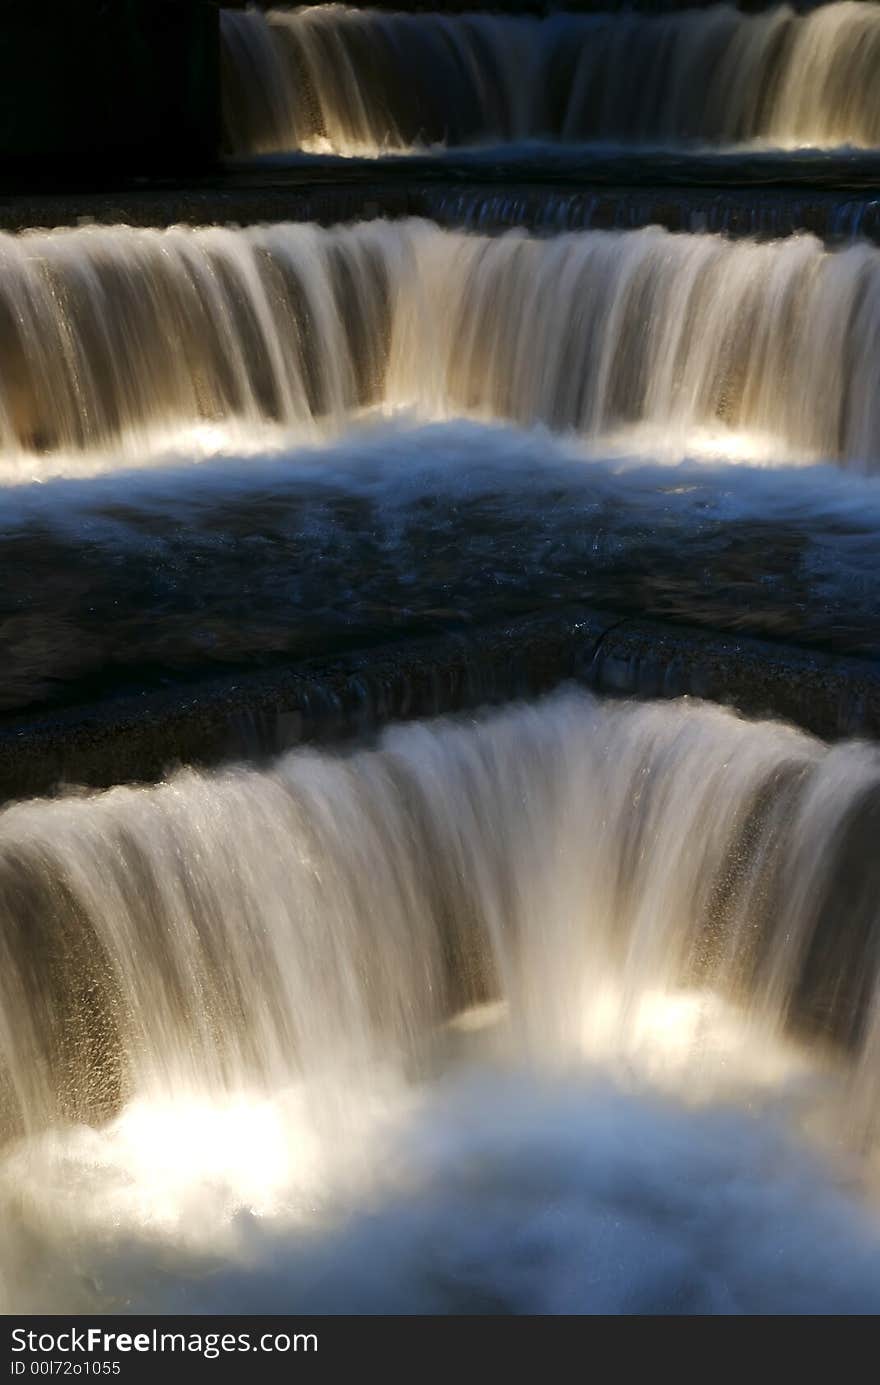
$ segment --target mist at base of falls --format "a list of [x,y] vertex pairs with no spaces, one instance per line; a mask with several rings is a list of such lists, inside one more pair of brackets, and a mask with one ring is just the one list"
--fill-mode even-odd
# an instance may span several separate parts
[[483,716],[389,728],[374,747],[347,754],[291,753],[263,771],[180,772],[165,784],[13,805],[0,814],[0,1105],[8,1135],[0,1162],[0,1280],[6,1311],[721,1312],[877,1311],[880,1233],[876,1208],[880,983],[876,962],[878,870],[866,851],[880,809],[880,761],[870,745],[827,746],[781,725],[748,722],[708,706],[613,704],[565,691],[540,703]]

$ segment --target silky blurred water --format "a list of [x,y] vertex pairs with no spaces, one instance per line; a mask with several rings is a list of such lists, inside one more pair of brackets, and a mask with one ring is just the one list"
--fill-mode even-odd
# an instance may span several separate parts
[[607,704],[570,692],[490,716],[388,729],[373,751],[290,754],[263,771],[181,772],[164,785],[13,805],[0,816],[0,1108],[6,1140],[0,1163],[0,1285],[5,1311],[710,1312],[862,1312],[878,1310],[877,1117],[877,864],[865,846],[876,831],[880,789],[877,748],[852,743],[830,749],[782,725],[748,723],[709,706]]
[[735,457],[744,435],[760,455],[799,462],[830,458],[859,473],[874,471],[880,451],[877,339],[880,328],[880,251],[860,241],[831,252],[810,235],[766,243],[660,230],[575,232],[544,239],[513,230],[496,238],[445,230],[413,219],[324,229],[304,224],[157,230],[101,227],[0,237],[0,342],[5,364],[0,390],[0,480],[47,479],[82,454],[82,474],[156,456],[190,430],[193,450],[218,435],[238,435],[250,450],[265,429],[278,425],[305,442],[339,435],[365,411],[412,415],[424,422],[464,417],[546,426],[594,440],[631,426],[651,429],[666,451],[686,451],[694,434],[715,433]]

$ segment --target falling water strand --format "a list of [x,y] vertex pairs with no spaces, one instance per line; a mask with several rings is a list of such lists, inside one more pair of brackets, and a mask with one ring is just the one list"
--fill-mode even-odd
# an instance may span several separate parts
[[[849,1055],[853,1076],[847,1122],[862,1134],[876,1114],[878,868],[869,844],[880,822],[880,756],[869,746],[826,747],[776,724],[750,724],[716,709],[670,705],[613,705],[570,693],[474,722],[421,724],[387,731],[377,749],[340,756],[295,752],[265,771],[182,772],[161,786],[10,806],[0,818],[0,1087],[5,1131],[36,1131],[65,1119],[100,1120],[134,1098],[160,1105],[182,1095],[210,1106],[241,1090],[274,1092],[297,1080],[358,1073],[366,1084],[380,1061],[409,1063],[443,1022],[481,1002],[505,1002],[509,1050],[547,1063],[606,1044],[621,1055],[650,1031],[651,1016],[683,995],[723,998],[739,1008],[751,1030],[769,1043],[788,1029]],[[709,1012],[704,1045],[717,1043]]]
[[749,15],[727,4],[655,15],[631,11],[586,15],[558,14],[544,20],[487,14],[398,14],[329,5],[290,10],[223,12],[224,104],[228,146],[237,153],[295,149],[357,155],[439,144],[457,145],[538,138],[566,141],[609,140],[648,144],[765,142],[781,146],[880,145],[880,103],[875,76],[880,57],[880,12],[876,5],[846,0],[801,14],[786,5]]
[[872,471],[880,454],[880,251],[863,243],[832,253],[810,236],[766,244],[660,231],[586,232],[544,240],[516,232],[493,238],[441,230],[430,223],[412,220],[329,229],[298,225],[163,231],[97,227],[0,237],[0,447],[8,459],[50,454],[113,446],[112,458],[148,456],[164,438],[195,445],[200,432],[239,427],[238,441],[251,446],[261,427],[278,426],[308,438],[333,435],[363,410],[405,411],[427,420],[462,415],[547,425],[595,439],[635,425],[655,427],[665,446],[687,446],[694,431],[717,429],[738,456],[737,438],[764,438],[770,457],[835,458]]

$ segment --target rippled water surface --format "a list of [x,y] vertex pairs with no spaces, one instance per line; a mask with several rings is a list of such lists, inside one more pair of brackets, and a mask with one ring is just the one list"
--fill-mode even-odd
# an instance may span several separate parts
[[[653,440],[640,436],[622,440],[615,455],[598,456],[544,431],[452,422],[428,426],[376,424],[326,448],[265,451],[129,472],[19,486],[5,493],[0,511],[3,702],[6,711],[166,683],[211,671],[250,668],[438,631],[466,630],[490,620],[571,602],[867,655],[880,655],[880,603],[875,576],[880,527],[880,486],[825,466],[773,467],[713,460],[711,440],[702,439],[703,454],[691,461],[659,463],[639,455]],[[738,439],[747,460],[755,440]],[[730,451],[730,436],[713,445]]]

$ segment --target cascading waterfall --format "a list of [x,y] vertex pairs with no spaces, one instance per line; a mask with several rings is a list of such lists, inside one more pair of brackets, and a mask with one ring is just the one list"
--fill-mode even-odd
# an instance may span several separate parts
[[[866,662],[875,650],[876,482],[804,465],[800,474],[733,468],[742,459],[880,472],[880,250],[859,240],[835,249],[806,234],[765,242],[701,233],[704,226],[775,235],[803,222],[839,235],[876,231],[877,199],[798,189],[805,168],[876,160],[829,147],[880,148],[880,5],[845,1],[807,11],[710,9],[527,16],[372,12],[337,5],[221,15],[227,151],[351,155],[484,145],[456,159],[482,178],[504,144],[529,143],[545,184],[449,188],[397,184],[402,207],[487,229],[529,217],[552,237],[445,230],[426,220],[156,230],[95,226],[0,236],[0,482],[58,480],[7,491],[1,551],[17,567],[1,606],[5,712],[66,703],[57,723],[29,725],[26,787],[51,782],[60,726],[96,783],[131,773],[149,736],[148,774],[181,742],[123,696],[110,741],[77,703],[228,669],[284,668],[303,694],[275,719],[271,678],[253,704],[237,673],[188,705],[181,725],[205,714],[207,761],[238,716],[255,758],[220,769],[173,768],[161,783],[59,792],[0,810],[0,1311],[859,1311],[880,1307],[880,945],[880,746],[822,743],[792,728],[689,701],[634,704],[567,688],[529,706],[397,726],[337,750],[266,751],[310,737],[324,683],[290,660],[347,650],[346,674],[329,672],[327,707],[377,700],[412,717],[421,667],[370,649],[418,629],[449,630],[576,600],[564,660],[539,641],[525,686],[547,688],[560,668],[619,691],[629,660],[671,696],[676,649],[651,666],[628,610],[853,650]],[[662,216],[689,231],[592,229],[595,218],[649,220],[656,190],[607,198],[579,181],[551,190],[553,168],[596,167],[604,141],[606,181],[648,145],[670,178],[728,161],[790,171],[790,189],[775,203],[683,190]],[[449,677],[509,694],[512,674],[488,639],[489,658]],[[616,615],[582,619],[592,582]],[[370,204],[366,180],[343,195]]]
[[[261,770],[183,771],[161,785],[15,804],[0,814],[0,1198],[5,1231],[0,1260],[0,1299],[6,1311],[233,1311],[470,1311],[488,1302],[513,1311],[859,1311],[876,1308],[878,1251],[869,1216],[810,1171],[789,1139],[780,1148],[757,1121],[712,1115],[716,1098],[772,1101],[799,1082],[821,1083],[807,1115],[816,1138],[871,1158],[876,1146],[880,1044],[879,877],[872,845],[880,818],[880,756],[868,745],[825,746],[794,731],[701,706],[609,704],[566,691],[543,702],[466,722],[425,723],[387,730],[376,748],[334,755],[298,751]],[[590,1067],[616,1080],[616,1091],[590,1085]]]
[[491,999],[506,1003],[509,1052],[552,1063],[577,1053],[659,1047],[651,1020],[694,999],[693,1057],[718,1044],[711,1006],[720,997],[735,1005],[765,1045],[791,1026],[850,1055],[846,1124],[861,1139],[877,1117],[880,1040],[878,868],[870,848],[880,816],[880,755],[866,745],[827,747],[777,725],[748,723],[707,707],[602,704],[584,694],[566,693],[471,724],[424,724],[386,731],[378,748],[340,757],[296,752],[264,771],[182,772],[161,786],[10,806],[0,818],[0,1053],[5,1133],[38,1131],[63,1119],[105,1119],[125,1101],[165,1102],[182,1095],[211,1105],[239,1091],[277,1092],[297,1079],[329,1084],[340,1071],[368,1079],[381,1060],[412,1066],[430,1034],[456,1013]]
[[548,425],[595,439],[638,424],[683,444],[698,430],[719,430],[734,454],[834,458],[873,471],[880,451],[880,391],[877,378],[880,317],[880,253],[864,243],[831,253],[809,236],[764,244],[660,231],[573,233],[545,241],[514,232],[495,239],[440,230],[428,222],[404,221],[326,230],[300,225],[161,231],[95,228],[0,237],[0,448],[10,457],[113,446],[115,458],[156,450],[156,439],[241,423],[245,440],[267,423],[312,436],[336,432],[361,409],[407,410],[426,420],[465,414]]
[[779,146],[880,145],[880,104],[875,77],[880,55],[880,9],[874,4],[845,0],[800,15],[786,5],[749,15],[727,5],[655,15],[628,11],[586,15],[560,14],[543,20],[486,14],[397,14],[327,5],[301,9],[223,13],[225,119],[228,147],[238,154],[290,149],[358,155],[444,143],[452,146],[532,139],[724,145],[758,140]]

